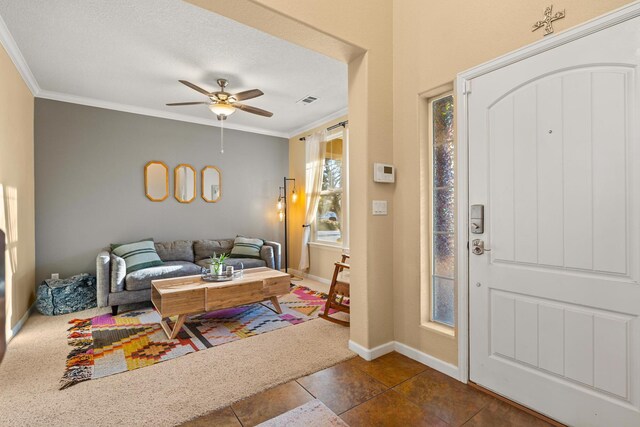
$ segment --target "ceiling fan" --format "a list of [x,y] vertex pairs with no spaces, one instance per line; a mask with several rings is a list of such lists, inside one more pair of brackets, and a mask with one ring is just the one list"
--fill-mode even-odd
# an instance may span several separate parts
[[179,80],[179,82],[198,92],[202,93],[211,100],[208,102],[191,102],[169,103],[165,105],[170,106],[175,106],[196,105],[201,104],[208,105],[209,109],[217,116],[218,120],[224,120],[238,109],[250,113],[266,117],[272,117],[273,113],[265,110],[240,103],[242,101],[255,98],[263,95],[262,91],[258,89],[253,89],[233,94],[226,92],[225,89],[228,83],[227,79],[216,79],[221,90],[214,92],[210,92],[192,83],[185,80]]

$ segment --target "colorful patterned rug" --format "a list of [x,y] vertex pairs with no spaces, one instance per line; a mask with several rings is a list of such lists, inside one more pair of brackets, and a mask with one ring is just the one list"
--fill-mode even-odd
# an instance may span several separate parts
[[152,308],[130,311],[114,316],[106,314],[87,319],[75,319],[70,322],[73,326],[69,328],[68,343],[74,348],[67,357],[66,369],[62,379],[60,389],[67,388],[80,382],[103,377],[152,365],[184,355],[315,319],[324,307],[328,295],[300,286],[292,285],[290,293],[279,298],[282,314],[277,314],[270,302],[258,303],[196,315],[188,318],[175,340],[168,339],[160,324],[160,315]]

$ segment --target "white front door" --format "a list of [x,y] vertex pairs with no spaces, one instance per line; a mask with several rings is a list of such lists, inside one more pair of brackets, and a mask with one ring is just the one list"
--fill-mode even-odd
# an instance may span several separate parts
[[635,18],[473,79],[468,97],[469,167],[469,205],[484,205],[485,225],[484,234],[469,234],[469,240],[481,239],[490,251],[479,255],[470,252],[469,273],[470,380],[569,425],[640,426],[640,284],[640,156],[638,94],[640,70],[640,18]]

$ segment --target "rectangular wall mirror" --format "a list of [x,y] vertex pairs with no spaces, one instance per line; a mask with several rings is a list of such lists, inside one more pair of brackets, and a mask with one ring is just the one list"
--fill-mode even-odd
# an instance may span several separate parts
[[216,166],[206,166],[201,170],[202,180],[202,197],[206,202],[213,203],[217,202],[221,197],[221,172]]
[[174,196],[180,203],[190,203],[196,198],[196,171],[191,165],[185,164],[179,164],[174,170]]
[[144,169],[145,191],[146,197],[155,202],[160,202],[165,200],[169,195],[169,171],[167,166],[165,163],[158,161],[149,161],[146,165]]

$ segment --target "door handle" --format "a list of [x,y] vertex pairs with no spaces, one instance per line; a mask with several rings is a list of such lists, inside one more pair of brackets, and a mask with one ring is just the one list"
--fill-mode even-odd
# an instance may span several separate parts
[[491,251],[491,249],[487,248],[485,248],[484,243],[484,241],[480,239],[474,239],[472,242],[472,252],[476,255],[481,255],[485,252],[487,251]]

